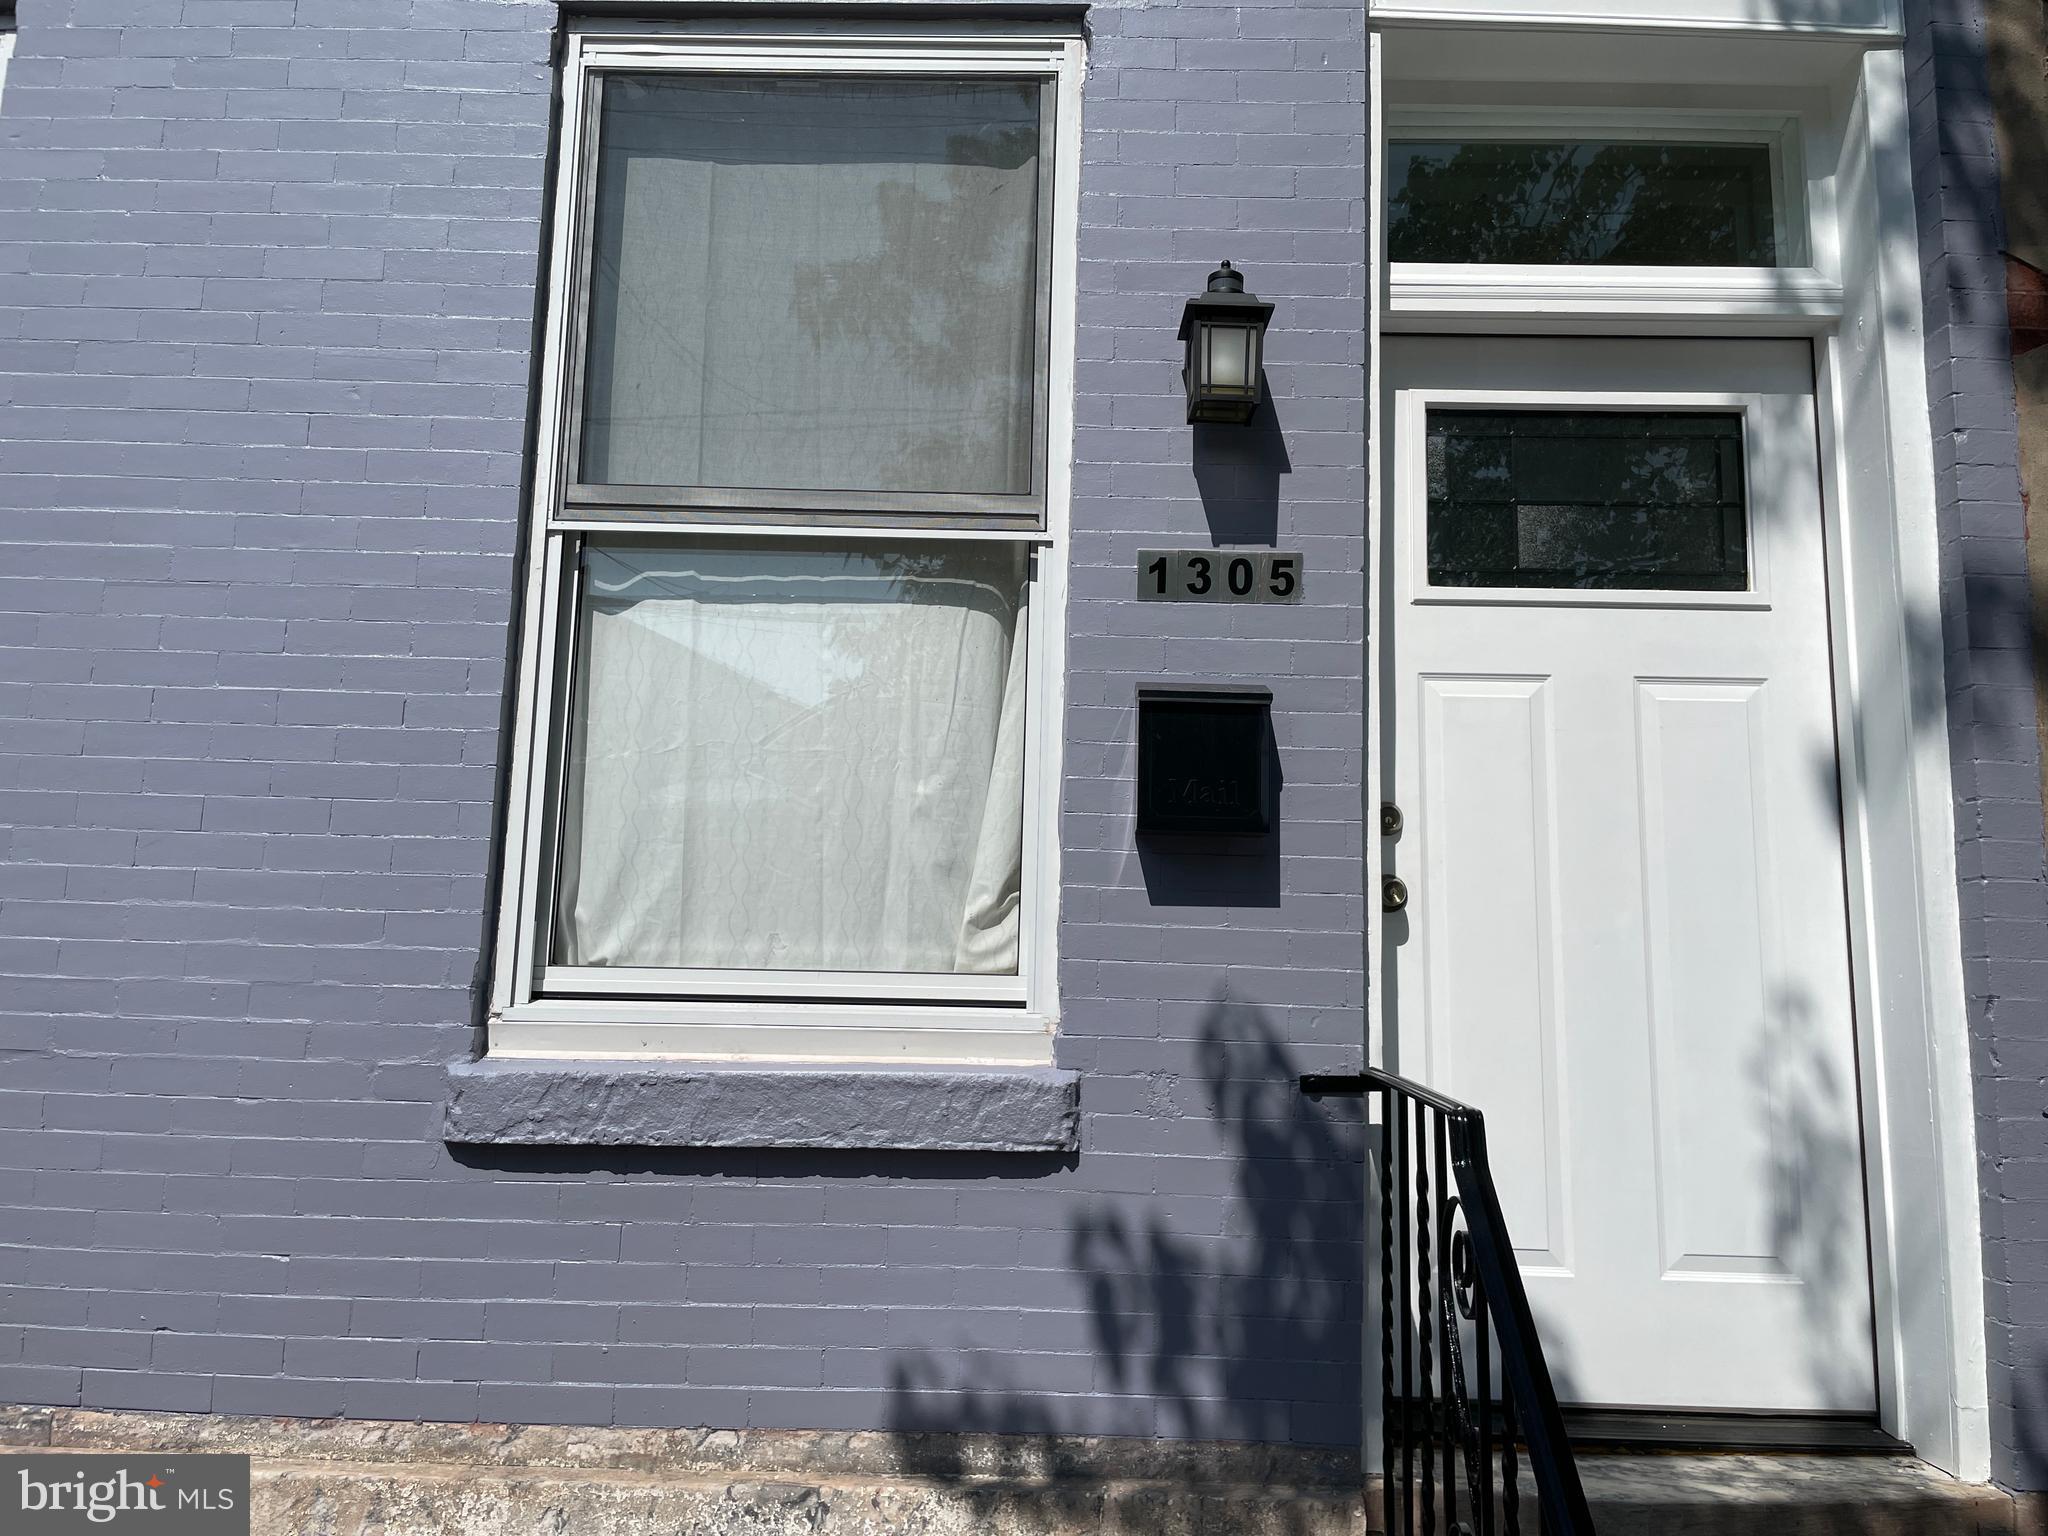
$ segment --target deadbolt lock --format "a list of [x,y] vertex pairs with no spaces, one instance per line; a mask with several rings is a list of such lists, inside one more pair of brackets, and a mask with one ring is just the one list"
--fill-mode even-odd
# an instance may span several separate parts
[[1384,912],[1397,912],[1405,909],[1409,899],[1408,889],[1403,881],[1398,877],[1389,875],[1382,880],[1382,906]]
[[1382,837],[1397,837],[1404,829],[1404,816],[1399,806],[1391,802],[1383,802],[1380,809]]

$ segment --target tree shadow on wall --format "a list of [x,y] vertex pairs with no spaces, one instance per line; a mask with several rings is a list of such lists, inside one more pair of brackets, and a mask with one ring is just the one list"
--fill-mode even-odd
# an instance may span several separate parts
[[[1995,1410],[1992,1425],[1994,1472],[2021,1491],[2048,1488],[2048,1350],[2035,1348],[2030,1359],[2015,1359],[2010,1423],[2000,1423]],[[2011,1330],[2008,1346],[2016,1357],[2029,1353],[2017,1347],[2019,1330]],[[1999,1341],[1994,1333],[1994,1356]]]
[[[1363,1114],[1357,1100],[1313,1103],[1299,1095],[1290,1051],[1257,1009],[1215,1001],[1198,1028],[1198,1082],[1162,1075],[1151,1080],[1154,1111],[1169,1126],[1195,1112],[1221,1127],[1236,1184],[1222,1238],[1181,1234],[1148,1207],[1166,1196],[1094,1197],[1067,1233],[1066,1257],[1083,1282],[1093,1383],[1088,1393],[1038,1391],[1016,1380],[1016,1365],[1000,1357],[961,1358],[924,1349],[905,1354],[893,1368],[888,1422],[904,1468],[944,1480],[1029,1474],[1047,1516],[1077,1495],[1058,1486],[1062,1472],[1078,1475],[1076,1437],[1100,1431],[1090,1408],[1096,1398],[1150,1399],[1153,1435],[1169,1441],[1250,1441],[1280,1447],[1258,1480],[1303,1479],[1356,1487],[1360,1428],[1363,1269]],[[1170,1476],[1195,1483],[1243,1476],[1244,1456],[1214,1459],[1207,1450],[1181,1458]],[[1013,1437],[994,1447],[962,1441],[977,1434]],[[1130,1529],[1165,1529],[1139,1518]]]

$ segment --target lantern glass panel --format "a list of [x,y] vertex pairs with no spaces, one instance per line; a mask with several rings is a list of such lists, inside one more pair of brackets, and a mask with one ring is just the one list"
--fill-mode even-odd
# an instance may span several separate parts
[[1203,327],[1208,343],[1209,364],[1204,382],[1211,388],[1238,390],[1247,388],[1253,381],[1254,352],[1252,328],[1244,325],[1211,323]]

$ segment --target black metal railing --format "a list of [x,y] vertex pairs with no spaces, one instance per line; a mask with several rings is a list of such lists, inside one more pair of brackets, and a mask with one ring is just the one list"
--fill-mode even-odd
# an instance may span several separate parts
[[[1406,1536],[1519,1536],[1525,1527],[1544,1536],[1592,1536],[1593,1525],[1488,1165],[1482,1113],[1391,1073],[1370,1069],[1354,1076],[1303,1076],[1299,1085],[1306,1095],[1372,1095],[1379,1109],[1377,1278],[1379,1283],[1383,1531]],[[1535,1510],[1524,1508],[1525,1477],[1533,1487]]]

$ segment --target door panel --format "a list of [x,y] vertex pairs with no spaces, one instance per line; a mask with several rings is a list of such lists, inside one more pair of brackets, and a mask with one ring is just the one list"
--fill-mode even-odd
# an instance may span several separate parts
[[1389,338],[1384,362],[1387,453],[1383,773],[1407,820],[1386,859],[1412,893],[1387,933],[1390,1064],[1484,1110],[1504,1206],[1562,1396],[1578,1402],[1677,1408],[1866,1411],[1874,1406],[1869,1294],[1810,350],[1804,342]]
[[1498,1194],[1524,1262],[1563,1265],[1565,1185],[1557,1088],[1554,850],[1555,817],[1547,769],[1551,756],[1544,678],[1426,675],[1418,678],[1423,786],[1418,808],[1440,835],[1432,839],[1427,881],[1433,897],[1428,993],[1435,1001],[1437,1065],[1498,1107],[1492,1131],[1524,1154],[1497,1170]]
[[1725,1106],[1756,1100],[1770,1042],[1760,1025],[1769,1015],[1764,903],[1769,879],[1757,761],[1762,682],[1701,680],[1637,682],[1644,905],[1649,945],[1649,1007],[1652,1042],[1651,1102],[1655,1120],[1658,1218],[1665,1274],[1787,1274],[1771,1230],[1772,1203],[1746,1198],[1751,1191],[1771,1188],[1771,1121],[1728,1115]]

